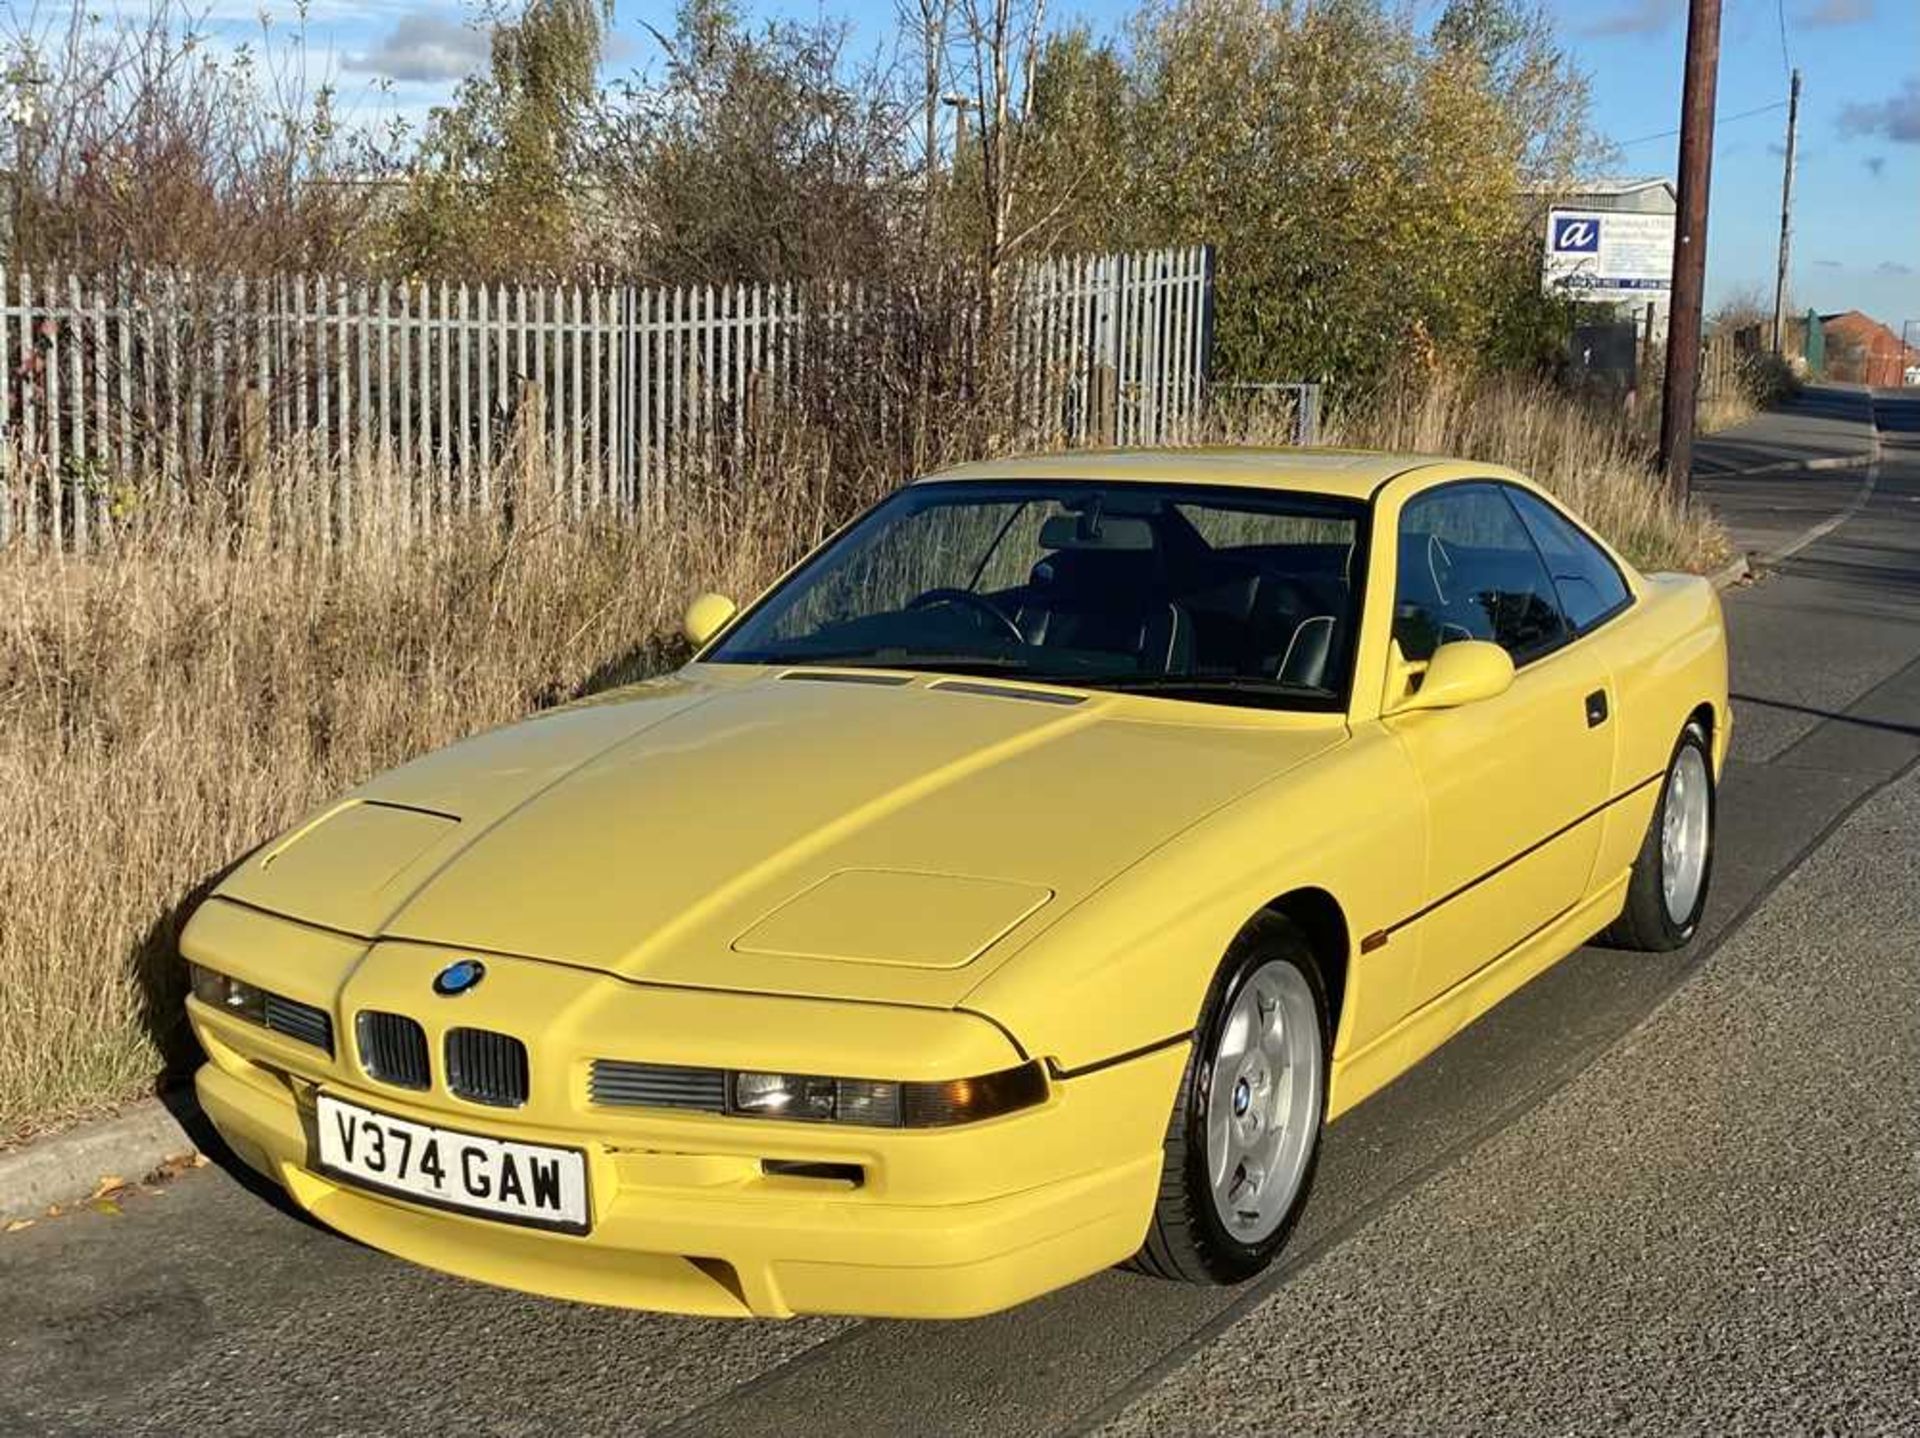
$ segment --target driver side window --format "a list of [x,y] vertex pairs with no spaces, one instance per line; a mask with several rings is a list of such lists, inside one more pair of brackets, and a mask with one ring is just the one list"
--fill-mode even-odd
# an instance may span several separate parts
[[1491,483],[1448,485],[1418,497],[1401,512],[1393,633],[1408,660],[1428,660],[1441,644],[1469,639],[1493,641],[1508,651],[1518,666],[1565,643],[1571,632],[1537,549],[1505,496]]

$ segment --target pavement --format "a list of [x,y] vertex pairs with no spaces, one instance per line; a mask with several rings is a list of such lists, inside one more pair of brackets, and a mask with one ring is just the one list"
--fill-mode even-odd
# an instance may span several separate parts
[[[1194,1290],[1111,1271],[1005,1315],[945,1325],[824,1320],[738,1325],[572,1306],[491,1290],[414,1268],[320,1230],[266,1190],[218,1166],[0,1239],[0,1433],[614,1433],[1488,1432],[1920,1432],[1920,885],[1920,401],[1881,402],[1887,455],[1854,515],[1763,579],[1727,595],[1738,714],[1707,933],[1686,955],[1648,956],[1584,948],[1329,1130],[1313,1203],[1277,1270],[1240,1290]],[[1748,502],[1761,523],[1734,529],[1744,547],[1810,478],[1782,472]]]
[[1865,387],[1811,386],[1780,407],[1698,440],[1695,447],[1693,493],[1710,503],[1733,534],[1741,553],[1774,556],[1790,548],[1812,529],[1842,513],[1859,495],[1877,448],[1873,401]]

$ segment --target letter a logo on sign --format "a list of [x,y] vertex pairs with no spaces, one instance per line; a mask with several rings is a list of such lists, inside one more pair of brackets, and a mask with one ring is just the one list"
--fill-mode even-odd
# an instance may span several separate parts
[[1555,253],[1597,253],[1599,246],[1599,221],[1589,218],[1556,216],[1553,223],[1552,248]]

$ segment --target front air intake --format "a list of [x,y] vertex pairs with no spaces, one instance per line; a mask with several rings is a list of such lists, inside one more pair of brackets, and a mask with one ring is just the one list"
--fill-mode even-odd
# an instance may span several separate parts
[[527,1101],[529,1086],[529,1061],[525,1044],[513,1036],[475,1028],[456,1028],[448,1031],[445,1040],[446,1078],[448,1089],[459,1098],[498,1107],[519,1107]]
[[590,1096],[594,1104],[690,1110],[722,1114],[726,1107],[726,1072],[719,1069],[601,1059],[591,1065]]
[[431,1076],[428,1046],[425,1034],[419,1023],[407,1016],[379,1011],[364,1011],[357,1015],[356,1030],[362,1066],[369,1075],[382,1082],[409,1089],[424,1090],[430,1086]]
[[325,1010],[271,993],[264,994],[263,1022],[267,1028],[332,1053],[332,1026],[330,1017]]

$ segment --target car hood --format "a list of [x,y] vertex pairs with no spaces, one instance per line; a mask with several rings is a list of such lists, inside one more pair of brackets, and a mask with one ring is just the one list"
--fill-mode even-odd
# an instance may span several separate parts
[[951,1006],[1010,954],[1117,872],[1217,807],[1344,738],[1333,720],[975,682],[701,666],[468,740],[381,777],[261,851],[230,876],[219,892],[255,907],[349,933],[537,957],[653,983]]

